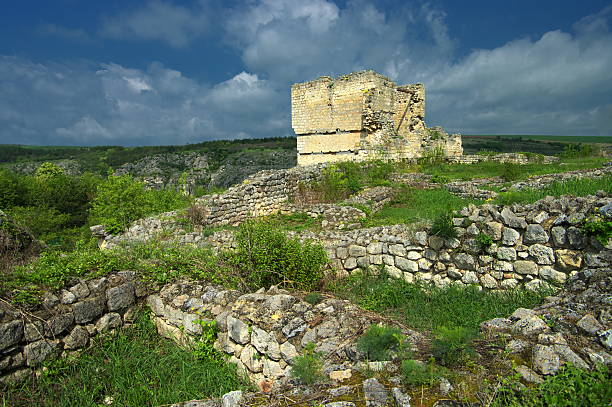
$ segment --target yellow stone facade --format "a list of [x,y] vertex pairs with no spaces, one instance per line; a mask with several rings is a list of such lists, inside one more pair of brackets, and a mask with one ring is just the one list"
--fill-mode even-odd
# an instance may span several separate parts
[[420,157],[428,150],[436,149],[447,156],[462,155],[461,137],[457,135],[447,135],[441,128],[429,129],[425,126],[425,90],[422,84],[398,86],[388,78],[373,71],[361,71],[336,78],[322,77],[309,82],[294,84],[291,89],[292,115],[292,126],[297,136],[298,165],[302,165],[349,160],[358,161],[377,158],[399,159]]

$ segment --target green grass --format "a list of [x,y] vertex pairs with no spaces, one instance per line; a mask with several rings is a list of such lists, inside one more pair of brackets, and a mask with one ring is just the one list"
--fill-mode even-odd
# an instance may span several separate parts
[[116,334],[96,339],[93,346],[85,350],[77,357],[57,360],[47,365],[47,370],[40,378],[29,380],[22,384],[10,387],[0,396],[0,406],[88,407],[101,406],[106,397],[113,397],[113,406],[156,406],[183,401],[220,396],[227,392],[249,388],[238,376],[234,366],[219,358],[197,358],[194,354],[159,336],[154,325],[143,312],[134,325],[119,330]]
[[382,209],[364,221],[364,226],[368,227],[375,226],[393,224],[406,224],[424,220],[433,220],[444,214],[453,210],[457,210],[471,203],[477,204],[483,201],[459,198],[442,188],[428,190],[404,187],[399,189],[393,201]]
[[[504,165],[496,162],[480,162],[473,164],[444,164],[432,166],[422,166],[421,171],[424,173],[439,177],[444,176],[451,180],[467,180],[478,178],[498,177],[504,175]],[[533,163],[515,166],[518,172],[518,179],[526,179],[531,176],[540,175],[600,167],[609,160],[599,157],[591,157],[587,158],[581,158],[563,159],[556,163],[547,164]]]
[[384,272],[377,276],[366,273],[357,273],[333,285],[332,289],[336,294],[366,309],[392,316],[416,329],[434,330],[443,327],[451,328],[458,327],[476,330],[481,322],[492,318],[506,316],[519,307],[531,308],[540,303],[549,292],[536,292],[521,290],[496,293],[479,290],[474,286],[462,287],[452,286],[447,288],[423,287],[396,279],[389,279]]
[[596,179],[585,178],[583,179],[574,179],[561,182],[555,182],[541,189],[527,189],[518,191],[514,190],[500,193],[499,195],[492,203],[503,205],[509,205],[515,203],[533,203],[547,196],[558,196],[565,195],[584,196],[593,194],[599,190],[603,190],[608,193],[612,193],[612,176],[606,176]]

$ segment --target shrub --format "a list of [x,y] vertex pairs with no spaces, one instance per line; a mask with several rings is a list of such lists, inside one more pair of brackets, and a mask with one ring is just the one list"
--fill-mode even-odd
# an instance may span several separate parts
[[323,267],[327,262],[327,255],[322,246],[313,244],[308,241],[302,243],[296,238],[290,239],[283,233],[273,228],[265,222],[252,220],[242,223],[236,235],[237,249],[230,259],[233,263],[244,271],[244,277],[248,285],[254,288],[267,287],[274,285],[280,285],[299,289],[310,290],[316,287],[323,275]]
[[464,327],[454,327],[450,328],[444,327],[439,327],[432,343],[432,353],[435,359],[445,366],[450,367],[455,365],[469,356],[474,353],[472,340],[476,337],[474,331]]
[[424,151],[422,155],[418,160],[419,164],[431,166],[439,166],[445,162],[445,155],[443,149],[439,146],[435,147]]
[[445,184],[449,182],[450,182],[450,178],[447,176],[439,174],[434,174],[431,179],[432,183]]
[[508,182],[514,181],[519,179],[521,174],[521,170],[519,164],[511,163],[508,162],[504,163],[501,178]]
[[401,331],[397,328],[384,325],[371,325],[363,335],[359,339],[357,345],[358,350],[364,353],[369,360],[379,361],[388,360],[390,356],[389,353],[392,349],[397,349],[401,342]]
[[434,383],[440,376],[439,370],[433,362],[425,364],[416,360],[404,360],[401,364],[402,381],[407,386],[418,386],[425,385],[432,386]]
[[438,216],[434,221],[431,228],[431,232],[435,235],[441,236],[442,237],[453,238],[457,237],[457,232],[455,227],[453,223],[453,218],[452,213],[447,212]]
[[292,376],[304,384],[309,385],[322,380],[324,377],[322,370],[323,366],[322,357],[322,353],[314,351],[315,347],[315,343],[308,343],[304,348],[303,354],[294,358],[291,372]]
[[186,216],[188,220],[194,225],[205,225],[205,222],[210,212],[208,208],[204,206],[198,205],[191,205],[187,210]]
[[116,176],[110,175],[107,179],[99,185],[90,211],[90,222],[103,224],[110,233],[116,234],[121,232],[129,226],[131,222],[149,215],[181,208],[189,202],[189,198],[179,192],[170,190],[145,190],[143,183],[135,180],[129,175]]

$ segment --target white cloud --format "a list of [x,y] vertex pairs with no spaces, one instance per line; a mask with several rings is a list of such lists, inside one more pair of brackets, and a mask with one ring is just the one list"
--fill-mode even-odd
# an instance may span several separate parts
[[136,40],[156,40],[164,42],[173,47],[183,47],[206,32],[210,23],[203,3],[199,3],[191,8],[160,0],[151,0],[146,4],[126,13],[106,18],[102,25],[101,34],[106,37],[117,39]]
[[612,105],[612,36],[606,24],[612,9],[608,8],[598,15],[585,18],[575,25],[575,31],[572,35],[558,30],[547,32],[535,41],[527,38],[514,41],[492,50],[476,50],[461,61],[431,74],[426,82],[429,86],[428,117],[449,127],[468,133],[485,133],[610,135],[612,128],[611,110]]
[[[276,136],[288,122],[287,111],[282,108],[289,103],[284,94],[273,89],[268,81],[259,79],[256,75],[244,72],[211,88],[206,85],[185,77],[179,71],[168,69],[158,63],[152,64],[147,70],[129,69],[117,64],[72,66],[59,64],[37,64],[25,59],[16,57],[0,57],[0,143],[69,144],[93,145],[98,144],[179,144],[214,139]],[[283,118],[279,125],[278,116]]]

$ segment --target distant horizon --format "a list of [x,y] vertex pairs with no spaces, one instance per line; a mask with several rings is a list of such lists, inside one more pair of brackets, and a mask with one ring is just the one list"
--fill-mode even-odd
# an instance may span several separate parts
[[[89,148],[112,147],[132,148],[147,147],[160,147],[185,146],[225,141],[229,142],[252,141],[262,141],[278,139],[293,139],[298,138],[294,135],[284,137],[280,136],[276,137],[259,138],[227,139],[215,139],[179,144],[160,144],[138,145],[105,144],[97,145],[77,145],[33,144],[5,143],[0,143],[0,146],[33,147],[75,148]],[[566,135],[544,134],[461,134],[462,137],[548,137],[571,138],[610,138],[609,143],[612,143],[612,136],[580,136]],[[586,140],[582,142],[590,142]]]

